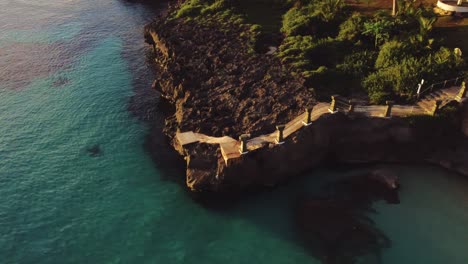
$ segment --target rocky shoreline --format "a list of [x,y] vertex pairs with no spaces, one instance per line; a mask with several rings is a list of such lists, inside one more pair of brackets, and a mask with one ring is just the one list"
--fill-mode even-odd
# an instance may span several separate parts
[[196,143],[181,147],[175,139],[176,132],[192,131],[213,136],[228,136],[235,138],[242,134],[260,135],[274,130],[275,125],[285,123],[317,103],[312,93],[306,89],[301,78],[289,74],[289,68],[272,55],[252,53],[249,41],[253,33],[246,25],[234,24],[220,25],[208,18],[203,24],[191,21],[161,17],[145,28],[146,41],[154,47],[155,64],[158,74],[153,87],[175,106],[175,113],[167,117],[164,133],[171,139],[173,147],[185,158],[187,166],[186,175],[187,186],[194,191],[208,191],[223,192],[243,190],[263,186],[273,186],[305,172],[327,161],[350,164],[377,162],[419,163],[424,162],[435,164],[468,176],[468,105],[465,99],[455,117],[447,124],[435,121],[417,122],[409,118],[394,118],[388,119],[352,116],[348,116],[341,113],[324,115],[311,126],[296,132],[281,145],[270,144],[226,164],[218,145]]
[[192,21],[185,21],[180,19],[172,20],[162,17],[146,27],[146,41],[155,46],[156,67],[159,73],[153,86],[168,100],[176,106],[176,113],[167,119],[167,133],[170,137],[178,129],[182,131],[193,131],[215,136],[248,134],[257,135],[268,129],[274,129],[275,124],[286,122],[309,106],[313,106],[315,102],[314,95],[303,86],[303,79],[291,75],[279,59],[271,55],[253,53],[249,44],[251,36],[250,28],[244,25],[236,24],[219,25],[215,19],[208,19],[202,24]]

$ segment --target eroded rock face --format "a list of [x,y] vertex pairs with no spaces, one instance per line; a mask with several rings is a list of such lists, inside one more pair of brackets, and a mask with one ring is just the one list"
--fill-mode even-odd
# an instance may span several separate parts
[[[213,168],[209,177],[206,169],[192,165],[187,167],[187,180],[189,187],[195,190],[211,190],[218,191],[237,190],[261,186],[273,186],[306,172],[325,162],[356,164],[378,162],[409,162],[413,163],[430,162],[459,172],[468,175],[468,139],[451,134],[444,135],[445,131],[426,131],[431,137],[421,137],[422,128],[411,125],[407,120],[398,118],[388,119],[361,117],[352,119],[342,113],[325,115],[308,127],[303,128],[290,137],[281,145],[271,144],[267,147],[255,150],[237,159],[229,160],[228,166],[224,161],[218,148],[205,153],[204,159],[214,164],[213,160],[217,159],[216,168]],[[398,188],[398,181],[390,173],[378,172],[375,177],[388,186]],[[196,145],[187,150],[188,154],[195,153]]]
[[[360,118],[351,120],[345,115],[339,113],[332,115],[325,115],[312,125],[298,131],[282,145],[271,144],[268,148],[259,149],[242,156],[238,162],[233,161],[228,167],[219,162],[218,174],[223,176],[225,183],[231,185],[242,182],[242,185],[274,185],[286,180],[292,176],[303,173],[326,161],[339,162],[351,162],[356,163],[363,162],[399,160],[401,158],[412,159],[407,150],[412,145],[407,141],[412,139],[413,135],[409,126],[406,122],[396,120]],[[404,138],[397,137],[403,131],[408,134]]]

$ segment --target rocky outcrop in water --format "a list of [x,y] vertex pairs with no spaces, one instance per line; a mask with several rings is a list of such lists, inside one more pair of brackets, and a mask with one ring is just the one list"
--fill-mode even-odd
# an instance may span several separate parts
[[196,143],[180,147],[174,139],[175,131],[192,131],[214,136],[228,136],[235,138],[244,133],[250,133],[254,136],[274,131],[275,125],[285,123],[315,103],[312,94],[304,87],[302,79],[289,74],[288,70],[275,56],[253,53],[249,43],[251,39],[248,27],[231,23],[222,24],[208,18],[202,23],[161,17],[145,28],[147,42],[154,46],[158,76],[153,86],[168,100],[175,105],[175,112],[167,117],[165,133],[172,139],[173,146],[185,159],[187,164],[186,183],[192,190],[205,191],[233,191],[261,186],[273,186],[326,162],[345,163],[392,162],[431,162],[468,175],[468,141],[459,133],[462,120],[467,120],[467,111],[461,113],[451,123],[443,124],[430,120],[394,118],[388,119],[345,115],[341,113],[324,115],[312,125],[303,129],[290,136],[283,145],[271,144],[225,163],[218,145]]

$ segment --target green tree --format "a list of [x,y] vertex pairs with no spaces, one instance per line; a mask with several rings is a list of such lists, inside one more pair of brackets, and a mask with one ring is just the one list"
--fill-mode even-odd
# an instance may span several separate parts
[[386,20],[378,20],[374,21],[366,22],[364,24],[364,30],[363,34],[374,38],[374,46],[376,47],[385,42],[389,40],[391,31],[393,26],[393,22]]
[[429,38],[431,32],[433,28],[434,23],[437,21],[437,17],[425,17],[421,15],[419,15],[417,19],[419,24],[419,30],[418,34],[415,35],[410,37],[410,41],[415,45],[425,47],[423,48],[431,49],[434,39]]

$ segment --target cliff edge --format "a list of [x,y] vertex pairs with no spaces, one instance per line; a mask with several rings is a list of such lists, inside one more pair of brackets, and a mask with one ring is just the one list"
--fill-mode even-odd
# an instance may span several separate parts
[[273,186],[311,169],[324,162],[349,163],[390,162],[427,162],[440,165],[468,176],[468,141],[461,131],[468,135],[468,107],[466,101],[460,103],[459,111],[447,117],[377,118],[339,113],[324,115],[311,126],[294,133],[282,144],[266,144],[259,148],[228,162],[223,156],[219,145],[213,144],[197,143],[181,146],[175,138],[176,133],[191,131],[217,137],[227,136],[236,139],[242,134],[261,135],[275,130],[275,126],[289,121],[317,103],[311,91],[305,88],[303,79],[291,74],[287,66],[282,64],[274,55],[253,53],[251,42],[253,31],[246,25],[231,23],[219,24],[216,19],[206,18],[202,24],[192,20],[161,17],[145,28],[145,36],[148,43],[153,45],[155,64],[158,74],[153,87],[175,106],[175,112],[167,117],[165,132],[171,140],[174,147],[187,162],[186,181],[189,188],[198,191],[236,191],[261,186]]

